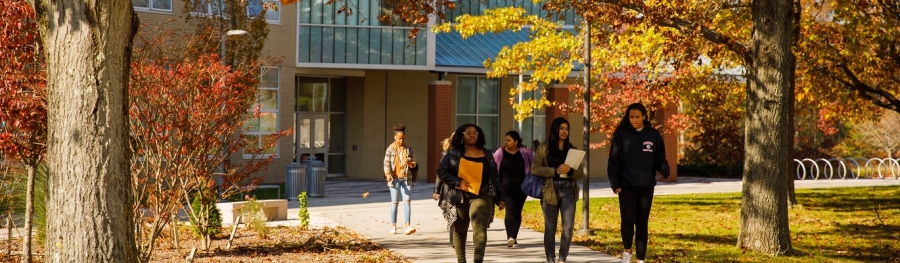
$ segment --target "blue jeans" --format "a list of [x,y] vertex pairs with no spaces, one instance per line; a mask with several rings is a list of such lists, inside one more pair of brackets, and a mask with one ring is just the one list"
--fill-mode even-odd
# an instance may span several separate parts
[[574,220],[575,214],[575,204],[577,199],[574,187],[575,181],[563,179],[564,180],[554,180],[553,184],[556,192],[558,205],[554,206],[541,202],[545,222],[544,245],[547,262],[553,262],[555,258],[555,236],[558,224],[558,220],[561,216],[562,222],[561,223],[562,227],[559,252],[559,260],[564,261],[568,256],[573,235]]
[[410,223],[411,212],[410,211],[410,192],[411,190],[406,181],[407,180],[395,179],[391,183],[390,187],[389,187],[391,195],[392,206],[391,211],[391,223],[396,225],[397,218],[398,204],[401,197],[404,202],[405,212],[405,217],[406,223]]

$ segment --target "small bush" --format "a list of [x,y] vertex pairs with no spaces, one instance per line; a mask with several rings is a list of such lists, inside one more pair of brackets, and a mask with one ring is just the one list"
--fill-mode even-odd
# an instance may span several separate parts
[[[208,227],[209,235],[212,236],[219,234],[222,226],[221,213],[214,203],[211,203],[206,206],[208,210],[209,220],[209,225]],[[205,214],[201,212],[201,197],[198,193],[198,195],[194,197],[191,205],[192,209],[197,216]],[[192,218],[191,223],[192,232],[198,237],[202,237],[202,230],[198,228],[199,223]]]
[[267,238],[270,229],[266,224],[268,219],[263,210],[261,205],[257,201],[255,196],[250,198],[245,202],[240,211],[246,225],[252,230],[256,232],[258,237],[263,238]]
[[298,217],[300,221],[300,228],[303,230],[308,230],[310,222],[310,218],[308,210],[308,205],[307,194],[304,190],[298,197],[299,203],[299,208]]

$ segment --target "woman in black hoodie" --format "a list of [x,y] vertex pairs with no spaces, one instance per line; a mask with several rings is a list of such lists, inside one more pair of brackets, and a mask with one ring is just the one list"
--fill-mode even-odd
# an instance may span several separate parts
[[635,103],[628,106],[622,119],[613,136],[608,165],[608,172],[611,188],[619,196],[621,223],[621,232],[624,249],[623,262],[630,262],[632,255],[632,239],[635,242],[638,262],[643,263],[646,253],[648,238],[648,223],[656,180],[657,170],[665,178],[669,177],[670,170],[665,155],[665,148],[662,137],[659,131],[653,128],[647,119],[648,115],[645,107],[640,103]]

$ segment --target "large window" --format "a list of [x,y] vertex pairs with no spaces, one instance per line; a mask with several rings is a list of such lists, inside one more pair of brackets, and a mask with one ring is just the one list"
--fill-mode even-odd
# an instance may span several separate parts
[[149,11],[172,12],[172,0],[131,0],[134,10]]
[[500,138],[499,131],[499,81],[482,77],[460,76],[457,80],[457,125],[472,123],[476,124],[484,130],[486,142],[487,149],[496,149],[499,145]]
[[[246,8],[248,17],[255,18],[261,14],[265,10],[266,21],[272,23],[280,23],[280,11],[281,6],[280,1],[274,0],[246,0]],[[193,6],[191,14],[195,16],[210,17],[216,16],[220,14],[222,10],[228,10],[219,8],[220,5],[228,6],[228,1],[234,1],[232,0],[194,0]],[[226,19],[228,18],[228,14],[226,14]]]
[[383,22],[378,18],[386,14],[396,22],[397,18],[392,15],[392,7],[384,1],[348,0],[343,2],[352,7],[354,12],[336,13],[340,5],[328,4],[329,0],[311,0],[298,2],[297,54],[296,62],[318,64],[322,63],[415,66],[425,66],[427,57],[427,32],[421,30],[414,41],[408,37],[412,27],[405,27],[398,23]]
[[[513,120],[513,129],[519,132],[523,140],[523,144],[529,147],[533,147],[533,140],[542,141],[546,140],[546,133],[547,127],[545,110],[540,109],[536,109],[531,117],[529,117],[520,122]],[[542,96],[541,91],[542,88],[547,88],[542,83],[540,89],[524,93],[519,97],[514,99],[517,101],[523,101],[529,99],[538,99]],[[513,87],[514,88],[518,86],[518,80],[516,80]]]
[[254,18],[260,15],[264,9],[267,22],[274,23],[280,23],[280,15],[281,5],[280,1],[276,0],[248,0],[247,3],[248,17]]
[[[272,67],[262,67],[262,75],[258,92],[258,99],[253,108],[260,107],[261,116],[248,122],[245,133],[248,143],[244,153],[245,157],[251,157],[254,150],[259,149],[270,142],[272,135],[277,132],[278,99],[279,83],[279,69]],[[266,155],[277,154],[277,147],[269,147],[262,152]]]

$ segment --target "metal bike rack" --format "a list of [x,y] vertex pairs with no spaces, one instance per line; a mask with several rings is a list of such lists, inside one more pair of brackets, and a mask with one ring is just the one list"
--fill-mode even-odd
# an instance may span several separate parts
[[847,179],[848,175],[853,179],[858,179],[861,177],[869,179],[873,178],[877,175],[878,178],[892,177],[896,180],[900,179],[900,158],[849,158],[835,157],[830,159],[822,158],[814,158],[792,159],[797,165],[795,169],[795,178],[798,180],[804,180],[808,177],[814,180],[825,179]]

